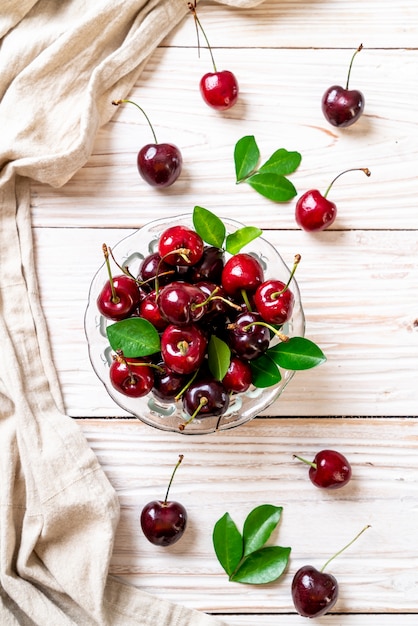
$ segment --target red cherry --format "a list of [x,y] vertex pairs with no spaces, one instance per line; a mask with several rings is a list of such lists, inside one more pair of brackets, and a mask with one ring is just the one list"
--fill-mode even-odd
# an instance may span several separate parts
[[356,122],[362,114],[365,106],[365,98],[361,91],[357,90],[349,90],[348,85],[353,61],[358,52],[364,47],[360,45],[353,55],[350,63],[347,80],[345,88],[338,85],[334,85],[326,90],[322,98],[321,105],[322,111],[328,122],[337,127],[346,127],[350,126]]
[[164,501],[158,500],[152,501],[145,505],[141,512],[140,521],[142,530],[146,538],[155,545],[166,547],[177,542],[183,535],[187,525],[187,512],[185,508],[181,503],[174,501],[168,501],[168,494],[176,471],[183,459],[183,455],[179,455],[179,460],[173,471],[167,490]]
[[257,288],[264,280],[264,274],[263,269],[259,261],[253,255],[246,253],[238,253],[228,259],[223,269],[221,282],[226,294],[233,297],[243,291],[247,293],[251,293],[255,292]]
[[231,71],[226,70],[222,71],[212,72],[207,73],[201,78],[199,86],[202,97],[206,104],[219,111],[226,110],[234,106],[238,98],[239,92],[239,88],[237,80],[234,74]]
[[180,327],[170,324],[163,332],[161,339],[161,351],[162,357],[167,367],[178,374],[185,375],[190,374],[197,370],[202,363],[206,353],[207,344],[207,340],[203,332],[197,326],[192,324]]
[[261,284],[254,295],[254,303],[257,310],[260,314],[264,321],[270,324],[284,324],[292,315],[294,304],[294,295],[284,282],[275,279],[271,279]]
[[157,292],[154,290],[147,294],[141,302],[139,308],[139,316],[145,319],[154,325],[155,328],[160,332],[166,328],[168,324],[167,320],[162,315],[158,303],[158,299]]
[[158,306],[163,317],[172,324],[183,325],[198,321],[205,313],[206,308],[204,304],[207,297],[199,287],[182,281],[174,281],[160,289],[158,300]]
[[309,471],[309,477],[312,483],[319,488],[330,489],[338,489],[344,486],[350,481],[352,474],[352,469],[350,464],[344,455],[334,450],[325,449],[316,454],[314,460],[310,462],[296,455],[295,458],[297,458],[310,466]]
[[168,265],[186,266],[195,264],[201,259],[204,249],[204,242],[198,233],[192,229],[182,225],[178,225],[167,228],[160,236],[158,246],[158,251],[160,255]]
[[250,386],[252,381],[252,377],[250,365],[237,357],[233,356],[231,359],[228,369],[222,381],[223,385],[229,392],[240,393],[247,391]]
[[320,231],[325,229],[331,225],[335,220],[337,212],[336,205],[327,199],[328,194],[335,181],[342,175],[352,171],[362,171],[368,176],[372,175],[368,168],[351,168],[340,173],[334,178],[323,195],[317,190],[311,190],[304,193],[298,200],[296,204],[295,217],[297,224],[306,231]]
[[114,321],[118,321],[129,317],[136,309],[141,299],[141,294],[137,282],[132,278],[124,274],[116,277],[112,276],[109,259],[109,249],[105,243],[102,247],[109,279],[105,284],[98,296],[96,302],[99,312],[105,317]]
[[154,376],[153,369],[143,360],[136,358],[131,358],[127,359],[120,355],[115,355],[109,371],[110,380],[112,385],[116,390],[125,395],[130,397],[137,398],[147,395],[152,389],[154,382]]

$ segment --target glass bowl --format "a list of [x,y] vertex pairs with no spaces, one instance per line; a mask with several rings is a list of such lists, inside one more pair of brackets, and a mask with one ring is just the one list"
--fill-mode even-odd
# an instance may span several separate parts
[[[180,426],[187,418],[183,411],[181,402],[162,402],[151,393],[141,398],[130,398],[115,390],[109,379],[109,369],[112,362],[112,351],[107,338],[106,327],[113,322],[103,317],[99,312],[96,305],[97,297],[109,276],[104,262],[93,278],[90,287],[85,317],[85,332],[87,340],[89,357],[94,371],[105,387],[108,394],[120,408],[145,423],[158,429],[188,435],[201,435],[234,428],[251,420],[271,405],[278,398],[294,375],[295,371],[281,370],[282,380],[275,385],[264,389],[251,386],[246,392],[232,395],[228,410],[221,416],[196,418],[180,431]],[[120,265],[128,266],[131,273],[135,276],[142,260],[149,254],[156,251],[160,235],[167,228],[174,225],[184,225],[193,228],[192,213],[161,219],[150,222],[111,247],[113,255]],[[258,237],[243,248],[242,252],[253,254],[263,265],[265,279],[276,278],[286,283],[290,275],[290,270],[274,246],[263,237]],[[295,301],[292,316],[281,330],[288,336],[305,336],[305,319],[297,282],[293,278],[291,286]],[[227,218],[221,218],[228,234],[244,226],[237,221]]]

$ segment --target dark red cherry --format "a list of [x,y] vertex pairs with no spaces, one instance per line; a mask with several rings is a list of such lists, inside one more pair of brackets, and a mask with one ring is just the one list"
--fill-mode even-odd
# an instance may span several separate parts
[[202,318],[205,313],[205,306],[206,296],[198,286],[180,281],[174,281],[162,288],[159,293],[158,299],[158,303],[161,314],[169,323],[180,325],[186,325],[197,321]]
[[173,471],[164,500],[154,500],[145,505],[142,510],[140,518],[140,522],[143,533],[148,540],[155,545],[166,547],[174,544],[182,537],[186,529],[187,523],[187,512],[185,508],[181,503],[174,501],[169,501],[168,496],[175,472],[183,459],[183,455],[179,455],[179,460]]
[[139,150],[137,157],[137,165],[138,171],[141,176],[149,185],[162,188],[170,186],[177,180],[180,175],[182,168],[182,156],[178,147],[170,143],[152,143],[146,145]]
[[344,455],[335,450],[325,449],[316,454],[313,461],[311,462],[299,456],[295,455],[296,458],[309,465],[309,477],[312,483],[319,488],[330,489],[337,489],[343,487],[350,481],[352,474],[352,469],[350,464]]
[[167,228],[161,235],[158,246],[158,252],[165,262],[170,265],[187,266],[196,264],[202,258],[204,247],[204,242],[198,233],[192,229],[182,225],[178,225]]
[[167,327],[168,323],[165,317],[162,316],[159,306],[157,292],[153,289],[141,302],[139,306],[139,316],[142,317],[154,325],[155,328],[160,332],[164,330]]
[[295,608],[302,617],[315,618],[325,614],[334,606],[338,598],[338,583],[336,579],[333,575],[321,572],[310,565],[305,565],[298,570],[294,576],[291,587],[292,598]]
[[227,339],[232,352],[241,358],[248,361],[256,358],[262,354],[268,349],[270,342],[270,333],[267,327],[259,323],[263,321],[260,315],[256,312],[245,312],[238,315],[232,324],[228,324],[228,332]]
[[229,405],[229,395],[222,382],[218,381],[209,375],[199,378],[188,387],[183,396],[183,407],[186,413],[194,418],[199,417],[219,416],[224,414]]
[[144,258],[138,270],[138,280],[143,281],[147,281],[147,283],[151,289],[155,288],[155,277],[158,276],[158,285],[163,286],[173,280],[173,276],[175,271],[173,267],[164,262],[158,252],[153,252]]
[[148,365],[143,359],[133,358],[126,358],[119,355],[115,355],[109,371],[110,380],[112,385],[116,390],[125,395],[134,398],[142,397],[148,394],[152,389],[154,382],[154,375],[153,368]]
[[154,374],[154,385],[152,391],[155,397],[159,398],[160,400],[169,402],[173,401],[187,383],[187,377],[178,374],[169,369],[164,362],[157,362],[158,367]]
[[190,282],[197,283],[203,281],[208,281],[216,284],[220,284],[224,262],[224,251],[221,249],[214,246],[205,246],[201,259],[190,269]]
[[334,126],[344,128],[350,126],[356,122],[363,113],[365,104],[365,99],[363,94],[360,90],[349,89],[349,80],[353,61],[357,53],[364,47],[360,45],[353,55],[350,64],[345,88],[339,85],[334,85],[326,90],[322,98],[321,105],[322,111],[328,122]]

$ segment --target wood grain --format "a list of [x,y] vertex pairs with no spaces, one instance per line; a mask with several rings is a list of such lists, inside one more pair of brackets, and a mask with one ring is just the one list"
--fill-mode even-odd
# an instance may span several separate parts
[[[205,107],[197,90],[200,77],[211,68],[208,52],[203,46],[198,57],[193,19],[188,15],[153,54],[131,94],[114,94],[115,99],[127,96],[141,104],[151,118],[159,140],[175,142],[182,150],[185,168],[177,184],[161,193],[148,187],[136,173],[136,152],[151,138],[145,121],[134,107],[122,106],[98,133],[92,154],[83,168],[59,190],[32,184],[32,214],[40,293],[67,412],[76,418],[120,499],[121,513],[110,572],[156,595],[222,616],[229,626],[296,626],[307,622],[295,613],[289,587],[296,568],[308,562],[319,567],[368,523],[372,526],[362,538],[329,566],[340,582],[340,598],[333,612],[314,623],[332,626],[413,626],[417,625],[418,513],[418,390],[418,277],[417,198],[418,127],[416,122],[418,6],[415,1],[267,0],[255,8],[241,10],[204,0],[199,3],[199,14],[213,48],[218,67],[232,69],[239,79],[241,94],[237,106],[221,115]],[[198,438],[159,432],[126,415],[109,397],[90,366],[83,322],[91,279],[102,262],[101,243],[114,244],[151,219],[190,212],[196,204],[248,224],[259,225],[290,266],[296,252],[303,256],[297,273],[306,319],[306,335],[318,343],[328,355],[327,363],[313,371],[297,373],[278,401],[253,421],[235,430]],[[281,205],[269,202],[244,184],[236,185],[232,149],[240,136],[255,135],[263,161],[279,146],[302,153],[302,164],[291,177],[299,194],[312,187],[324,191],[334,176],[347,168],[370,167],[371,178],[354,171],[339,179],[329,196],[338,206],[338,218],[329,230],[311,235],[298,230],[294,217],[295,200]],[[292,547],[291,561],[283,578],[273,585],[249,586],[229,583],[214,555],[210,536],[215,522],[227,509],[240,526],[251,508],[266,501],[284,506],[282,521],[270,541]],[[162,496],[178,453],[186,455],[171,492],[189,511],[189,528],[183,539],[170,549],[155,549],[140,532],[138,518],[143,503]],[[366,111],[357,124],[343,131],[327,125],[320,110],[321,95],[332,84],[344,84],[351,55],[361,41],[365,48],[356,58],[350,85],[365,92]],[[291,457],[295,453],[312,458],[319,449],[331,447],[345,453],[353,465],[353,481],[339,492],[317,490],[308,480],[306,468]]]

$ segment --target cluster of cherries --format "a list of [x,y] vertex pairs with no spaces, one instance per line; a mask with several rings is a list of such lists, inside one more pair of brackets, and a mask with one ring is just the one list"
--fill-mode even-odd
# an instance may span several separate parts
[[[288,286],[294,272],[286,284],[278,279],[264,279],[264,271],[260,261],[252,254],[239,252],[226,259],[224,250],[204,243],[203,239],[195,230],[184,225],[167,227],[159,237],[157,249],[144,258],[135,277],[125,273],[112,277],[109,269],[109,278],[97,297],[97,307],[102,315],[114,321],[119,321],[132,317],[140,317],[153,325],[160,337],[160,352],[144,357],[126,357],[117,349],[109,371],[111,384],[122,394],[132,397],[142,397],[152,392],[156,398],[164,402],[181,401],[189,422],[196,417],[222,416],[228,408],[231,394],[246,392],[252,383],[251,361],[262,355],[269,348],[272,337],[276,335],[283,340],[288,339],[279,329],[292,315],[295,297]],[[208,356],[208,348],[214,335],[230,353],[229,365],[221,379],[214,375]],[[109,252],[104,245],[105,257],[109,268]]]

